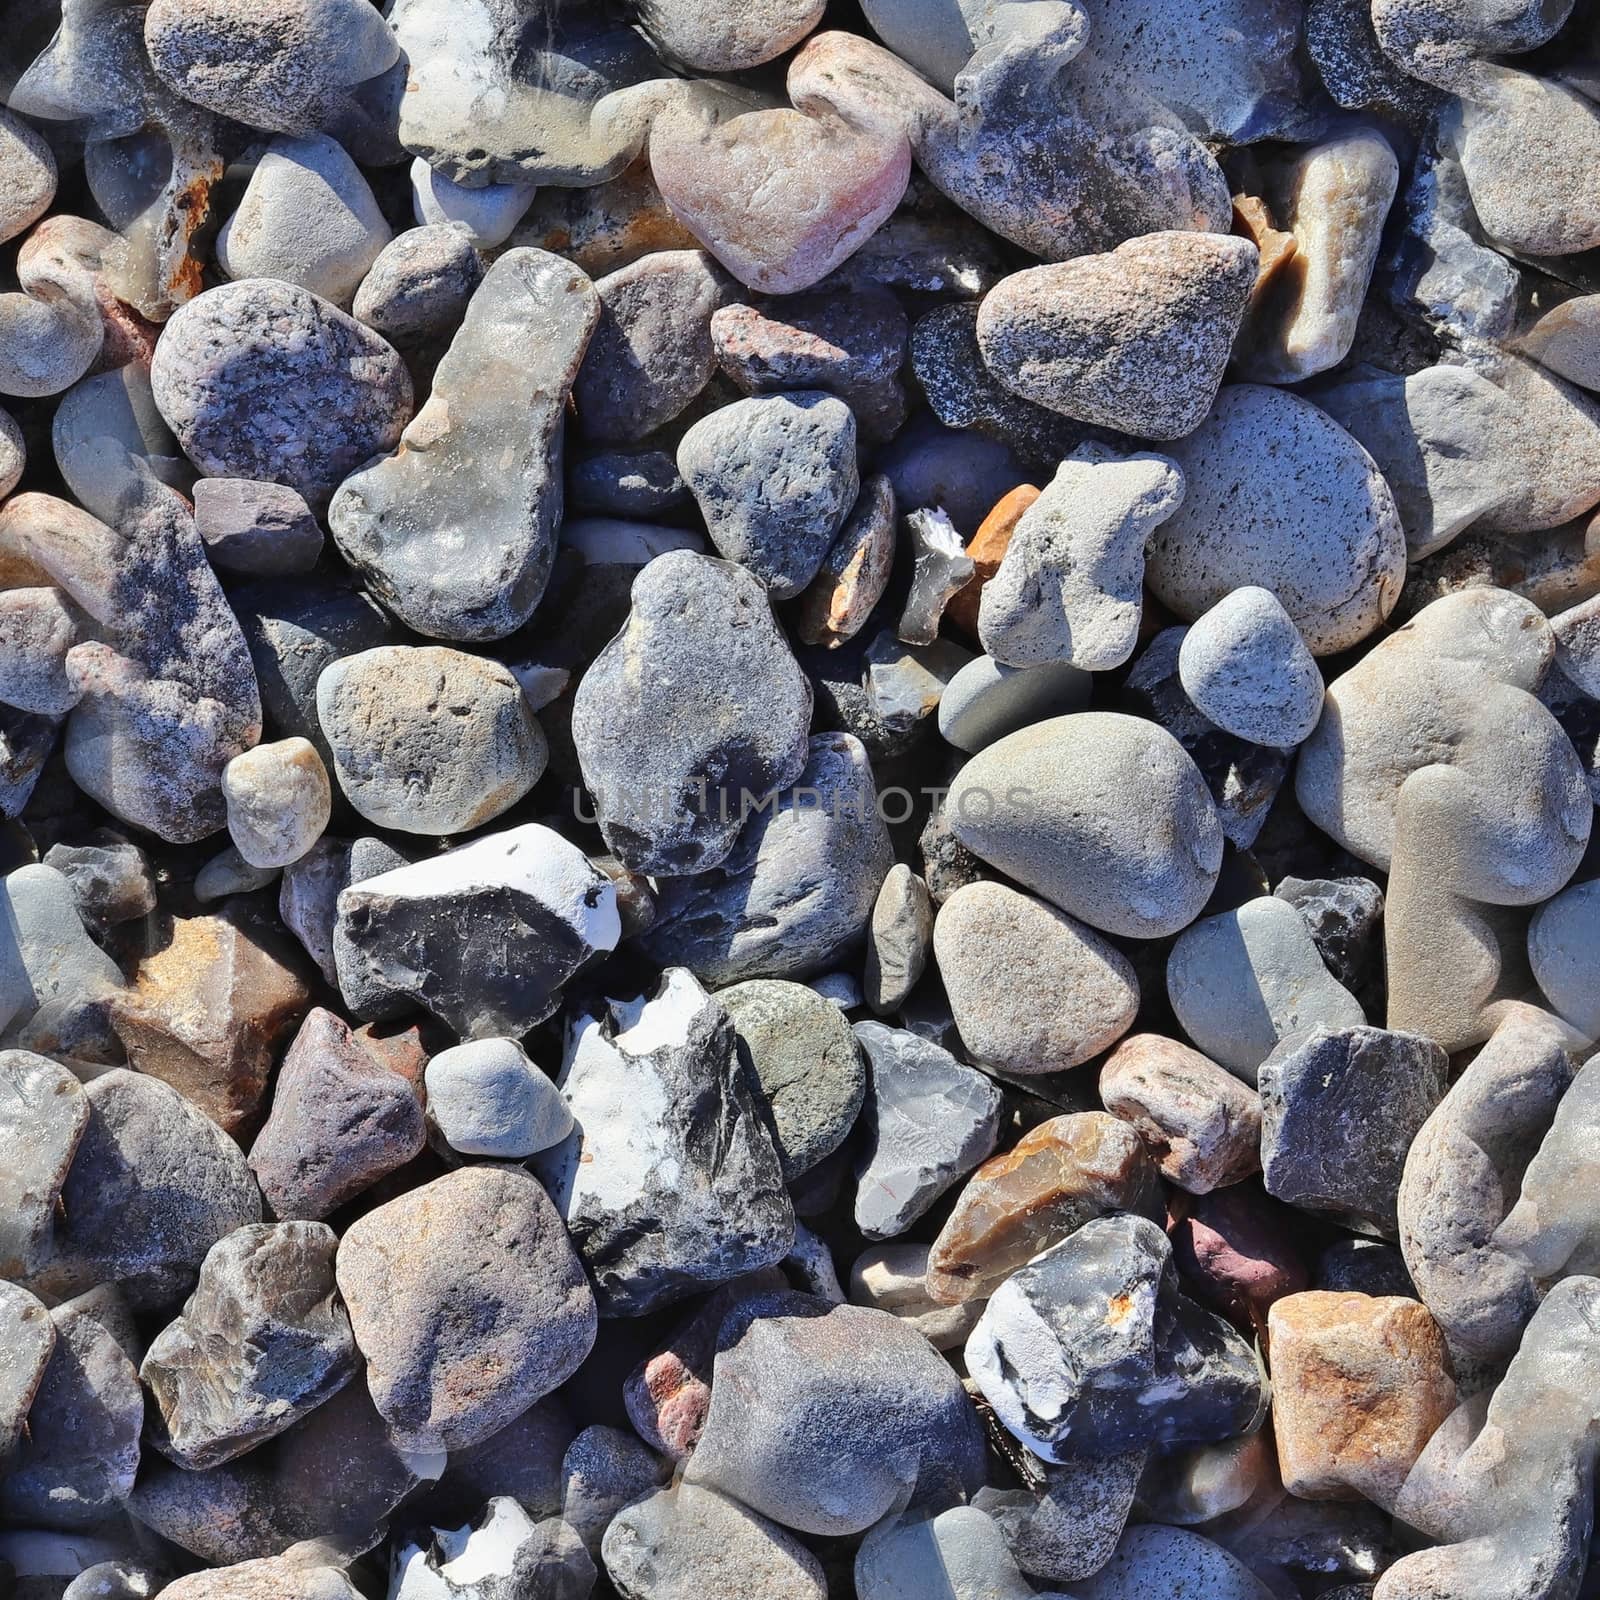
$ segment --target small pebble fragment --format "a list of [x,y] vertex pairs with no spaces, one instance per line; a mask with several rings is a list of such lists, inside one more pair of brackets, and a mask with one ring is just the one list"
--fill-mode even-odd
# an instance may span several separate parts
[[864,1001],[879,1015],[889,1015],[899,1009],[923,975],[930,954],[934,922],[934,911],[926,883],[904,863],[896,863],[884,880],[873,909],[868,938],[864,986]]
[[910,644],[927,644],[935,641],[946,605],[971,579],[976,569],[948,515],[939,507],[915,510],[906,517],[906,527],[912,538],[913,566],[912,583],[896,630],[897,637]]
[[431,224],[401,232],[377,255],[355,293],[351,315],[401,349],[448,335],[461,323],[472,295],[485,274],[482,260],[464,229],[448,224]]

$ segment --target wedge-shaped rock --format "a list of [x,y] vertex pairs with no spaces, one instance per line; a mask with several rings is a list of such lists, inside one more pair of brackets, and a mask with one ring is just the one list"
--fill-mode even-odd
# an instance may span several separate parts
[[568,1026],[565,1058],[558,1081],[577,1127],[562,1144],[537,1156],[535,1163],[595,1285],[606,1315],[638,1315],[783,1258],[793,1241],[794,1218],[776,1153],[737,1055],[733,1021],[688,971],[672,967],[655,998],[610,1002],[607,1016],[581,1012]]
[[[21,1050],[0,1051],[0,1279],[25,1277],[48,1257],[59,1194],[89,1118],[89,1103],[77,1079],[64,1067],[42,1056]],[[0,1458],[5,1455],[5,1426],[0,1418]]]
[[573,264],[539,249],[514,249],[501,256],[475,291],[460,329],[435,374],[430,398],[404,430],[397,451],[347,477],[330,504],[329,525],[342,554],[365,578],[373,593],[407,625],[430,637],[464,640],[501,639],[526,622],[542,598],[549,576],[562,514],[562,454],[566,401],[600,312],[600,301],[590,280]]
[[53,1350],[56,1334],[47,1309],[36,1297],[16,1284],[0,1281],[0,1473],[5,1467],[22,1437],[27,1416]]

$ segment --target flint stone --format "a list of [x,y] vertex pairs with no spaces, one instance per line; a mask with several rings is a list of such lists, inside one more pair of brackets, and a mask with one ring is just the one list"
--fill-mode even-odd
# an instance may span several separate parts
[[1355,995],[1369,1015],[1382,1015],[1383,970],[1382,922],[1385,898],[1377,884],[1364,877],[1305,879],[1289,876],[1278,881],[1273,893],[1290,902],[1306,921],[1321,958],[1334,977]]
[[535,1523],[526,1508],[508,1496],[493,1497],[469,1525],[453,1529],[433,1527],[431,1541],[396,1542],[391,1558],[390,1600],[515,1600],[522,1595],[544,1600],[586,1600],[596,1579],[595,1566],[574,1528],[558,1517]]
[[454,182],[419,157],[411,164],[412,214],[421,225],[449,224],[469,246],[488,251],[505,243],[526,214],[536,194],[535,186],[525,183],[500,183],[469,187]]

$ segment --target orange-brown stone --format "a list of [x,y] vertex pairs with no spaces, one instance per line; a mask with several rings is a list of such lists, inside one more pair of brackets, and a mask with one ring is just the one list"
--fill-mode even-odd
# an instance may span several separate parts
[[944,615],[962,632],[975,642],[978,638],[978,611],[983,586],[999,568],[1016,526],[1022,516],[1041,495],[1040,488],[1024,483],[1007,492],[989,512],[965,548],[965,552],[975,565],[974,577],[947,602]]

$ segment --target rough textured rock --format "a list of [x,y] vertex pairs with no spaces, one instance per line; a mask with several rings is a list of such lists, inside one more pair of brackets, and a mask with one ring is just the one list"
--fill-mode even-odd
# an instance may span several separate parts
[[685,1473],[685,1481],[727,1494],[759,1514],[805,1534],[840,1535],[862,1532],[917,1491],[971,1493],[983,1480],[983,1441],[978,1418],[953,1372],[920,1335],[887,1313],[848,1305],[832,1306],[809,1296],[781,1292],[757,1296],[732,1310],[722,1324],[707,1426]]
[[1134,1600],[1145,1594],[1180,1592],[1174,1585],[1192,1586],[1197,1596],[1209,1600],[1266,1600],[1275,1592],[1223,1546],[1186,1529],[1144,1524],[1127,1530],[1107,1565],[1079,1585],[1081,1600]]
[[977,335],[987,366],[1018,394],[1078,420],[1152,439],[1176,439],[1198,427],[1213,403],[1257,273],[1257,253],[1248,240],[1220,233],[1168,231],[1129,240],[1110,253],[1029,269],[1005,279],[984,299],[978,315]]
[[334,1260],[337,1238],[329,1227],[316,1221],[250,1225],[229,1235],[212,1247],[201,1267],[198,1284],[180,1316],[153,1340],[139,1371],[153,1398],[152,1435],[159,1449],[183,1466],[200,1470],[246,1453],[307,1415],[356,1374],[357,1362],[349,1321],[335,1295]]
[[542,1154],[535,1164],[598,1290],[606,1315],[636,1315],[783,1258],[793,1240],[793,1215],[771,1139],[758,1113],[736,1051],[734,1027],[727,1013],[686,970],[669,969],[655,998],[611,1002],[607,1014],[580,1013],[569,1022],[559,1084],[576,1127],[564,1143]]
[[371,265],[354,296],[351,315],[397,346],[409,347],[453,332],[460,324],[485,271],[482,260],[463,230],[450,224],[438,223],[405,230],[386,245]]
[[1226,1438],[1250,1426],[1264,1407],[1264,1382],[1249,1347],[1224,1321],[1180,1295],[1169,1246],[1160,1226],[1141,1216],[1098,1217],[1014,1274],[995,1292],[965,1348],[968,1370],[1006,1428],[1036,1454],[1051,1462],[1111,1453],[1140,1444]]
[[24,1288],[9,1282],[0,1282],[0,1334],[4,1334],[0,1358],[0,1463],[8,1463],[23,1434],[27,1416],[50,1359],[57,1336],[47,1308]]
[[[329,526],[341,552],[388,608],[407,625],[430,637],[464,640],[500,639],[524,624],[540,602],[549,578],[562,512],[563,423],[566,400],[600,313],[600,300],[586,276],[569,262],[541,250],[514,249],[500,256],[473,294],[464,319],[435,373],[430,397],[407,426],[374,443],[354,462],[329,509]],[[363,466],[367,458],[392,448],[395,453]]]
[[242,575],[267,577],[311,571],[324,547],[322,531],[300,494],[286,486],[233,478],[201,478],[193,487],[195,526],[214,565]]
[[580,1537],[592,1555],[598,1555],[605,1529],[624,1506],[657,1487],[668,1475],[668,1464],[631,1432],[598,1423],[580,1430],[566,1451],[561,1462],[562,1517]]
[[1369,1015],[1383,1014],[1383,968],[1382,923],[1385,897],[1376,883],[1364,877],[1306,879],[1289,876],[1279,880],[1273,893],[1292,904],[1306,921],[1317,949],[1329,971],[1355,995]]
[[22,233],[47,210],[56,193],[57,181],[56,163],[48,144],[32,127],[7,111],[0,118],[0,243]]
[[[90,1116],[89,1102],[73,1073],[55,1062],[25,1050],[0,1050],[0,1278],[24,1278],[39,1268],[50,1254],[57,1205],[68,1172]],[[15,1329],[19,1354],[27,1352],[25,1329]],[[0,1461],[6,1454],[7,1430],[0,1419]],[[18,1317],[19,1307],[7,1306],[7,1315]]]
[[805,644],[838,647],[859,633],[883,596],[891,575],[895,550],[896,505],[890,480],[880,475],[865,479],[855,505],[824,556],[815,576],[795,602],[793,625],[796,637]]
[[597,1330],[594,1299],[553,1205],[534,1179],[514,1169],[467,1167],[434,1180],[369,1212],[350,1227],[340,1244],[335,1269],[374,1402],[391,1427],[415,1448],[455,1450],[484,1440],[570,1376],[589,1352]]
[[325,505],[340,481],[370,457],[395,446],[412,411],[412,386],[402,360],[381,338],[308,290],[272,279],[256,278],[219,286],[184,304],[165,325],[150,373],[156,404],[190,459],[206,475],[267,480],[295,488],[314,507]]
[[825,8],[823,0],[763,0],[733,15],[704,0],[645,0],[640,9],[640,22],[663,55],[712,74],[740,71],[776,58],[800,42],[820,22]]

